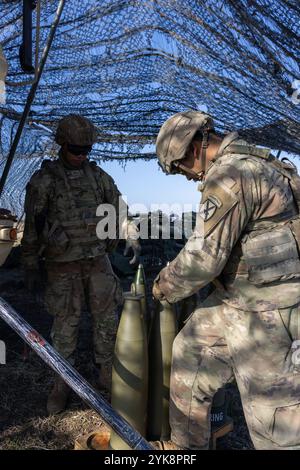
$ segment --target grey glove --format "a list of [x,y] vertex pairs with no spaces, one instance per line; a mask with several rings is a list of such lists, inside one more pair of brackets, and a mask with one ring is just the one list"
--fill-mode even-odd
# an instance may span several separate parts
[[132,249],[134,255],[132,259],[129,262],[129,264],[133,265],[138,263],[141,252],[141,245],[139,241],[140,240],[128,238],[126,241],[126,246],[124,252],[124,256],[127,256],[128,253],[130,248]]

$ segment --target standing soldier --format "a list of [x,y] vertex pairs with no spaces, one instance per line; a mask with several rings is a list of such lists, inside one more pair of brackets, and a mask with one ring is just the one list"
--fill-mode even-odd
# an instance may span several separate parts
[[171,442],[155,442],[156,447],[162,449],[208,449],[210,434],[210,411],[213,397],[217,390],[235,377],[241,395],[245,416],[254,445],[258,449],[300,449],[300,293],[300,264],[299,255],[300,233],[300,179],[293,165],[279,161],[268,150],[251,145],[232,132],[225,137],[215,133],[211,116],[199,112],[189,111],[174,115],[163,124],[157,139],[157,154],[163,170],[168,174],[181,173],[189,179],[201,180],[202,203],[198,215],[196,229],[180,253],[159,275],[153,287],[153,296],[173,303],[189,296],[212,281],[216,286],[215,290],[200,307],[196,309],[174,341],[170,395]]
[[[102,203],[110,203],[118,211],[120,193],[112,178],[87,157],[96,139],[96,129],[91,121],[78,115],[68,115],[59,122],[55,138],[56,142],[61,146],[58,159],[54,161],[45,160],[40,170],[33,175],[26,188],[25,210],[26,216],[23,240],[23,261],[27,287],[33,291],[37,289],[40,280],[39,265],[39,257],[43,255],[47,272],[47,284],[45,298],[47,309],[55,317],[51,333],[52,342],[57,351],[73,365],[82,305],[84,298],[90,310],[93,321],[94,360],[99,369],[99,387],[110,391],[112,358],[116,331],[116,317],[115,310],[122,299],[122,291],[111,267],[107,252],[116,244],[116,240],[100,240],[96,234],[96,226],[100,219],[96,217],[96,209]],[[57,377],[53,389],[48,397],[47,408],[49,414],[60,413],[65,407],[70,389],[61,378]]]

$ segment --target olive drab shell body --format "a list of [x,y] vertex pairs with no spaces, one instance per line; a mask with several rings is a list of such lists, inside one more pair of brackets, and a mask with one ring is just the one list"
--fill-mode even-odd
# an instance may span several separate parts
[[[115,347],[112,376],[112,394],[111,403],[114,409],[130,423],[141,435],[145,436],[146,432],[147,401],[148,389],[148,360],[147,339],[144,319],[141,310],[141,295],[129,292],[124,294],[125,301],[118,329]],[[117,450],[125,450],[130,448],[119,436],[112,431],[110,443],[110,448]]]
[[172,350],[173,342],[177,333],[177,324],[175,307],[167,302],[163,301],[157,303],[151,327],[149,345],[149,381],[148,430],[148,439],[153,440],[168,440],[170,436],[169,413],[170,371],[171,373]]
[[141,294],[142,295],[141,302],[141,307],[147,331],[148,331],[150,321],[149,314],[149,307],[147,301],[147,287],[145,274],[144,269],[142,264],[139,264],[134,280],[133,285],[134,283],[134,290],[137,294]]

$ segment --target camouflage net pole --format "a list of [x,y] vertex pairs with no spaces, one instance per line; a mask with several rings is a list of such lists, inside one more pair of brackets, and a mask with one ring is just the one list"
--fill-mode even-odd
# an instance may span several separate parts
[[37,353],[40,358],[62,377],[65,382],[93,409],[100,415],[103,419],[132,449],[139,450],[153,450],[150,444],[135,430],[131,427],[129,423],[112,408],[110,404],[106,402],[72,366],[54,350],[46,340],[35,330],[5,301],[0,296],[0,317]]
[[2,174],[0,182],[0,198],[2,193],[16,150],[21,137],[24,126],[25,126],[26,120],[30,111],[31,105],[34,99],[39,82],[44,69],[45,64],[49,53],[56,30],[59,23],[62,12],[65,4],[65,0],[60,0],[54,21],[51,27],[47,43],[44,49],[41,60],[38,70],[36,79],[32,85],[26,101],[25,107],[20,120],[14,139],[11,146],[7,161]]

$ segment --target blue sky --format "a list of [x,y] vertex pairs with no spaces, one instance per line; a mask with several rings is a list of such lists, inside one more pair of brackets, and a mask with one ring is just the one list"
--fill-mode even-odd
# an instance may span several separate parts
[[[201,197],[201,193],[197,190],[198,184],[187,180],[183,175],[165,175],[159,168],[156,160],[145,161],[139,160],[127,162],[124,168],[117,161],[103,162],[99,165],[113,177],[119,189],[127,198],[129,204],[143,203],[149,208],[150,204],[178,204],[182,206],[185,204],[192,204],[195,211],[196,206],[200,201]],[[174,208],[174,212],[178,212]]]

